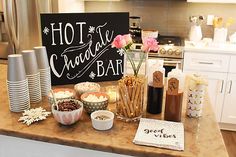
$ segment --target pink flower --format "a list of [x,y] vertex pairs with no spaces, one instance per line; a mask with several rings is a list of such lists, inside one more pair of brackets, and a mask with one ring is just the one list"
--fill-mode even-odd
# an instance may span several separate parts
[[159,48],[158,43],[154,38],[146,38],[143,42],[142,48],[141,46],[142,51],[147,52],[152,51],[150,50],[154,51],[158,51]]
[[112,43],[112,47],[116,47],[117,49],[124,48],[126,46],[126,42],[125,38],[121,35],[117,35],[114,39]]
[[132,39],[130,34],[127,34],[123,35],[123,36],[126,42],[126,45],[128,45],[132,43]]

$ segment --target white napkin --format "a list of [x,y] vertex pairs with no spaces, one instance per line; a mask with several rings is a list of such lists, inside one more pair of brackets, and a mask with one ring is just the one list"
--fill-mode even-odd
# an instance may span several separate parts
[[140,121],[135,137],[133,141],[135,144],[151,146],[164,148],[176,150],[184,150],[184,128],[183,123],[172,122],[159,120],[149,119],[145,118],[141,118]]

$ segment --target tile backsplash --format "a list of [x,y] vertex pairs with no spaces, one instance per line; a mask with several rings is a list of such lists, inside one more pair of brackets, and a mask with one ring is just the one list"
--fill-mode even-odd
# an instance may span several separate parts
[[[204,37],[213,38],[213,26],[206,26],[206,19],[207,15],[213,15],[223,17],[225,22],[227,18],[232,17],[236,20],[236,11],[235,13],[236,4],[218,4],[196,3],[188,3],[184,0],[127,0],[123,1],[102,1],[98,2],[92,1],[85,1],[85,12],[116,12],[114,11],[122,12],[129,12],[131,16],[140,16],[142,20],[141,25],[142,29],[157,29],[161,35],[176,35],[181,36],[187,38],[189,30],[191,25],[189,21],[189,16],[194,15],[204,15],[205,19],[202,25],[202,32]],[[228,34],[230,35],[236,31],[236,22],[228,28]]]

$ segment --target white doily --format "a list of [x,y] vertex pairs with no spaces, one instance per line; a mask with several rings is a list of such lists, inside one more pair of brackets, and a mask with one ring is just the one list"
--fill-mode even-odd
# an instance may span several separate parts
[[24,116],[20,117],[18,121],[22,121],[22,123],[24,123],[28,125],[28,126],[33,123],[38,121],[46,119],[46,117],[50,115],[51,113],[52,112],[47,112],[46,110],[41,107],[37,108],[28,110],[24,110],[24,113],[22,113],[23,115]]

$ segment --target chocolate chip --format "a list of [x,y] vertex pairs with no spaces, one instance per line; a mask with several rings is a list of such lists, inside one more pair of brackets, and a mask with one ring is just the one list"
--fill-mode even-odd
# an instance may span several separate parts
[[72,100],[68,100],[70,101],[63,101],[58,103],[58,107],[59,109],[57,110],[62,111],[72,111],[80,108],[81,107],[79,103],[78,105],[75,101]]

